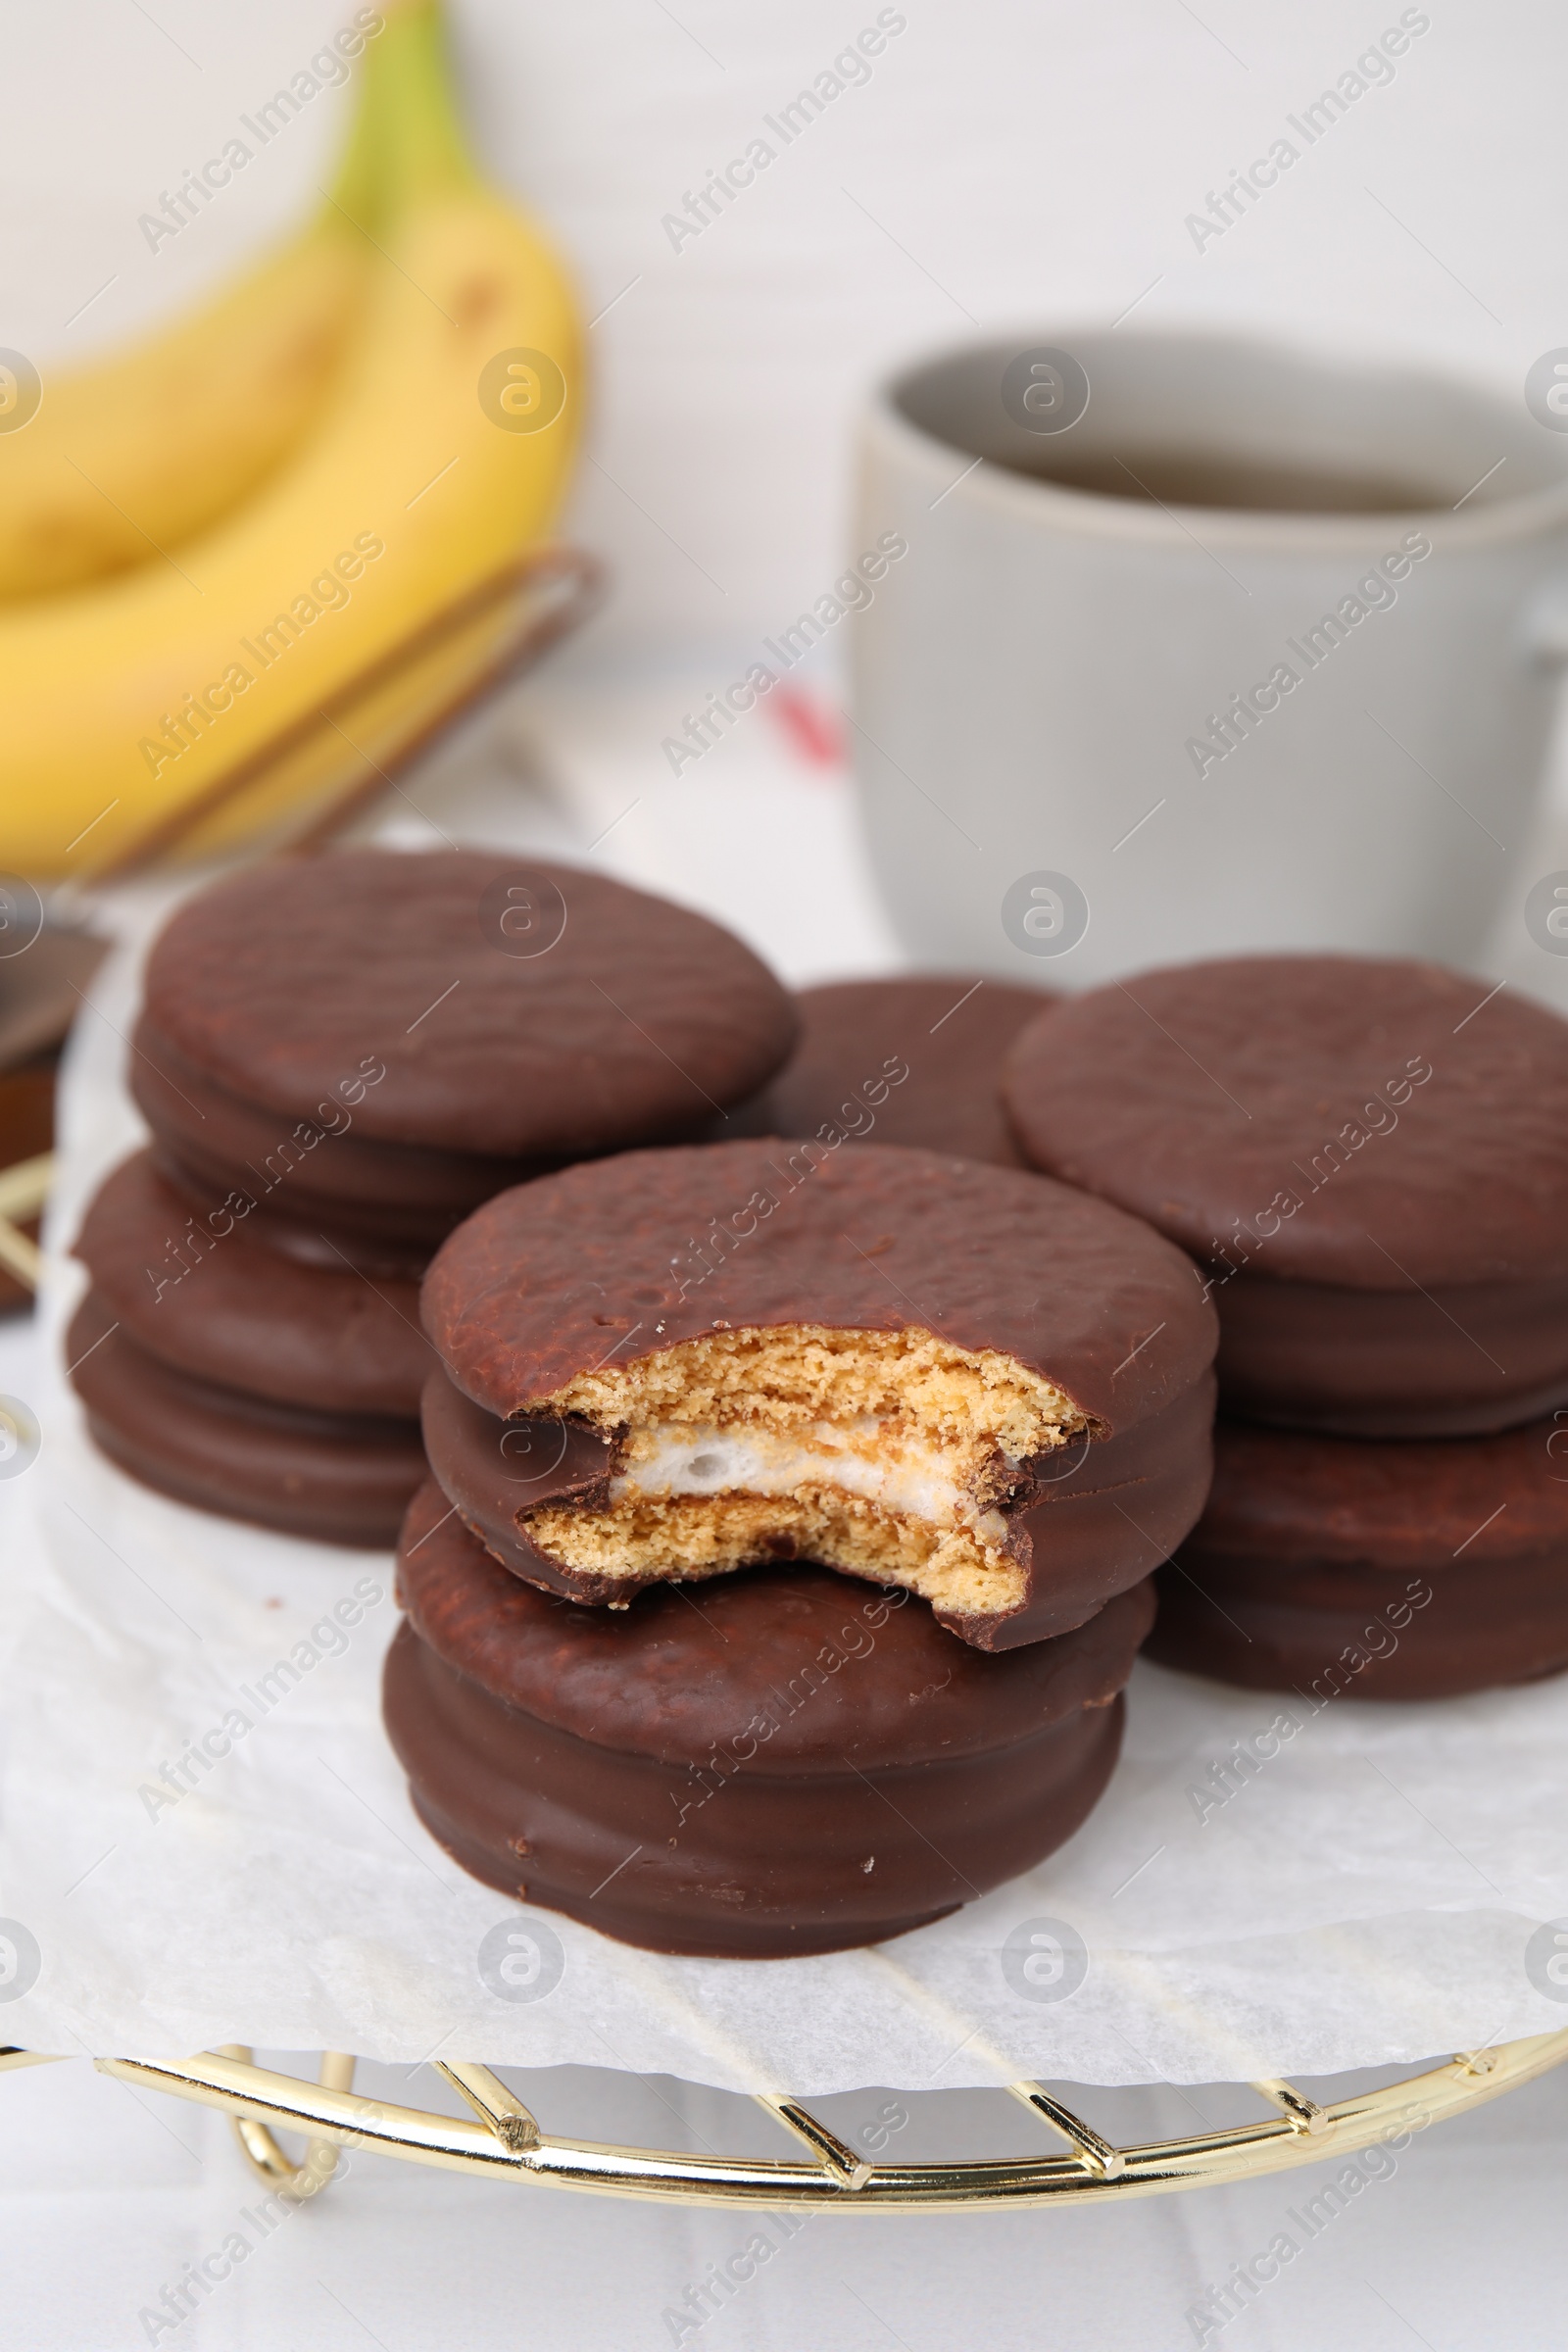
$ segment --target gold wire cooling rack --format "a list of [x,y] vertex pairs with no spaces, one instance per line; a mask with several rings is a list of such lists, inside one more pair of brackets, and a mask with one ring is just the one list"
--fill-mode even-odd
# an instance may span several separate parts
[[28,1292],[37,1290],[41,1269],[41,1257],[37,1246],[22,1228],[42,1211],[54,1172],[53,1153],[45,1153],[12,1165],[0,1173],[0,1264]]
[[[353,2091],[354,2057],[327,2053],[316,2084],[255,2064],[237,2045],[179,2065],[106,2057],[95,2062],[100,2072],[229,2114],[247,2159],[271,2190],[297,2199],[315,2195],[331,2177],[337,2147],[364,2149],[450,2171],[550,2182],[562,2187],[661,2202],[862,2213],[912,2209],[982,2210],[1142,2195],[1247,2180],[1351,2152],[1452,2117],[1548,2071],[1568,2056],[1568,2030],[1466,2053],[1378,2089],[1320,2106],[1281,2079],[1250,2084],[1271,2112],[1263,2121],[1130,2147],[1115,2147],[1037,2082],[1018,2082],[1005,2087],[1067,2142],[1067,2151],[1033,2158],[892,2164],[867,2162],[798,2101],[784,2094],[759,2094],[756,2101],[806,2147],[807,2157],[786,2161],[703,2155],[556,2137],[483,2064],[429,2061],[472,2111],[472,2121],[367,2097]],[[304,2132],[310,2142],[303,2162],[293,2163],[273,2135],[277,2127]],[[0,2049],[0,2071],[53,2061],[42,2053]]]

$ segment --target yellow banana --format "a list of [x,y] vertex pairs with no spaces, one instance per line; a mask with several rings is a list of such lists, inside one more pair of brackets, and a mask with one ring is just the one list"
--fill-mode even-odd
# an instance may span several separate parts
[[374,247],[358,222],[371,224],[374,138],[367,97],[362,94],[348,155],[332,197],[306,231],[231,288],[164,332],[98,365],[43,378],[41,406],[21,428],[0,431],[0,600],[62,591],[102,575],[142,566],[208,526],[257,487],[306,430],[320,405],[353,332]]
[[[366,318],[315,431],[265,489],[168,563],[0,615],[0,703],[7,752],[0,801],[0,866],[42,877],[114,864],[183,808],[208,806],[225,776],[295,734],[351,680],[542,536],[563,492],[581,407],[579,337],[573,306],[557,263],[514,208],[473,176],[452,114],[434,0],[390,23],[374,63],[395,195],[383,226],[386,260],[369,278]],[[204,852],[251,831],[259,803],[255,794],[220,807],[199,836]]]

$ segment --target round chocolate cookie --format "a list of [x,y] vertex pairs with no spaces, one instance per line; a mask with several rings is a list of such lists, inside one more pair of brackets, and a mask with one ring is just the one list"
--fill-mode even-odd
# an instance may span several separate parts
[[896,1147],[757,1141],[626,1154],[546,1178],[487,1203],[440,1250],[423,1284],[424,1322],[449,1372],[426,1389],[425,1410],[435,1475],[498,1556],[522,1576],[580,1600],[616,1602],[648,1583],[712,1577],[760,1560],[800,1558],[924,1594],[945,1626],[980,1647],[1002,1649],[1063,1633],[1151,1571],[1196,1520],[1208,1483],[1214,1322],[1192,1264],[1148,1227],[1096,1200],[1030,1174]]
[[1424,963],[1332,956],[1247,956],[1149,973],[1082,996],[1030,1026],[1010,1050],[1003,1085],[1021,1144],[1034,1164],[1142,1215],[1207,1263],[1222,1331],[1218,1369],[1226,1408],[1261,1419],[1368,1436],[1453,1435],[1505,1428],[1568,1400],[1568,1021],[1482,980]]
[[836,1133],[865,1140],[932,1149],[1007,1166],[1026,1165],[1001,1103],[1000,1077],[1004,1055],[1017,1033],[1052,1001],[1044,993],[966,975],[913,975],[818,985],[796,995],[802,1036],[790,1062],[738,1118],[741,1133],[804,1138]]
[[929,1922],[1044,1859],[1080,1826],[1104,1788],[1120,1745],[1123,1685],[1153,1607],[1148,1583],[1119,1596],[1073,1634],[988,1660],[942,1633],[925,1609],[811,1566],[756,1569],[710,1585],[699,1610],[667,1586],[641,1592],[626,1611],[596,1611],[546,1596],[500,1568],[428,1485],[413,1502],[399,1554],[400,1593],[408,1615],[386,1662],[385,1724],[422,1819],[457,1861],[485,1883],[650,1949],[701,1955],[772,1958],[863,1945]]
[[426,1474],[417,1422],[396,1417],[311,1412],[237,1393],[175,1370],[135,1344],[103,1301],[90,1293],[69,1327],[66,1344],[73,1383],[85,1406],[89,1431],[101,1450],[137,1481],[195,1507],[317,1541],[358,1547],[384,1548],[393,1543],[409,1499]]
[[1378,1698],[1439,1697],[1535,1679],[1568,1668],[1568,1416],[1499,1434],[1457,1441],[1373,1442],[1282,1432],[1221,1420],[1216,1429],[1214,1485],[1203,1517],[1173,1562],[1159,1572],[1160,1612],[1148,1651],[1158,1661],[1250,1688],[1295,1690],[1314,1707],[1341,1693]]
[[783,988],[740,941],[706,918],[594,873],[492,852],[411,854],[367,850],[266,862],[222,879],[185,902],[163,929],[149,959],[132,1067],[132,1091],[163,1148],[208,1186],[235,1187],[281,1212],[431,1246],[480,1200],[542,1169],[630,1145],[703,1133],[770,1076],[793,1043],[796,1020]]
[[435,1353],[419,1327],[417,1283],[407,1279],[371,1279],[332,1258],[314,1266],[254,1242],[243,1199],[202,1208],[161,1171],[151,1151],[123,1161],[103,1184],[86,1212],[73,1251],[89,1267],[95,1294],[108,1315],[137,1348],[194,1378],[291,1406],[335,1413],[414,1418]]

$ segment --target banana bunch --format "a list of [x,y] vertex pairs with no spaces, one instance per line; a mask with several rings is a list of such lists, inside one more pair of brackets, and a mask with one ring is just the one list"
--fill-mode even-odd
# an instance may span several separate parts
[[[33,466],[0,471],[0,698],[7,753],[0,778],[0,866],[38,879],[111,868],[147,844],[176,838],[189,854],[217,853],[403,748],[491,664],[510,617],[483,589],[546,535],[565,485],[581,409],[581,341],[571,297],[554,257],[511,205],[478,178],[463,140],[446,68],[438,0],[411,0],[365,52],[361,119],[343,176],[322,220],[256,280],[120,367],[129,422],[103,418],[83,380],[10,438],[20,447],[56,411]],[[92,505],[51,506],[56,458],[120,483],[140,525],[134,548],[106,528]],[[168,406],[156,394],[177,350],[186,390]]]
[[24,428],[0,435],[0,603],[70,588],[143,563],[221,518],[259,484],[312,424],[358,322],[374,251],[375,194],[370,108],[362,105],[339,179],[318,219],[282,251],[172,329],[104,363],[50,381],[40,410]]

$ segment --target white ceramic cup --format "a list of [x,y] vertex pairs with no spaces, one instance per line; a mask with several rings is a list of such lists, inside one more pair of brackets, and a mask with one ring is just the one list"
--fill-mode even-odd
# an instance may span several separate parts
[[[1337,366],[1282,346],[1203,334],[1046,330],[951,352],[898,373],[876,396],[862,431],[858,547],[905,541],[854,626],[851,708],[858,785],[874,866],[902,941],[920,964],[961,964],[1076,987],[1170,959],[1284,947],[1382,951],[1474,963],[1499,906],[1528,889],[1527,844],[1568,636],[1568,429],[1547,402],[1509,402],[1424,370]],[[1174,450],[1224,467],[1312,469],[1411,486],[1387,512],[1279,512],[1107,495],[1040,478],[1017,467],[1128,468],[1157,489],[1154,453]]]

